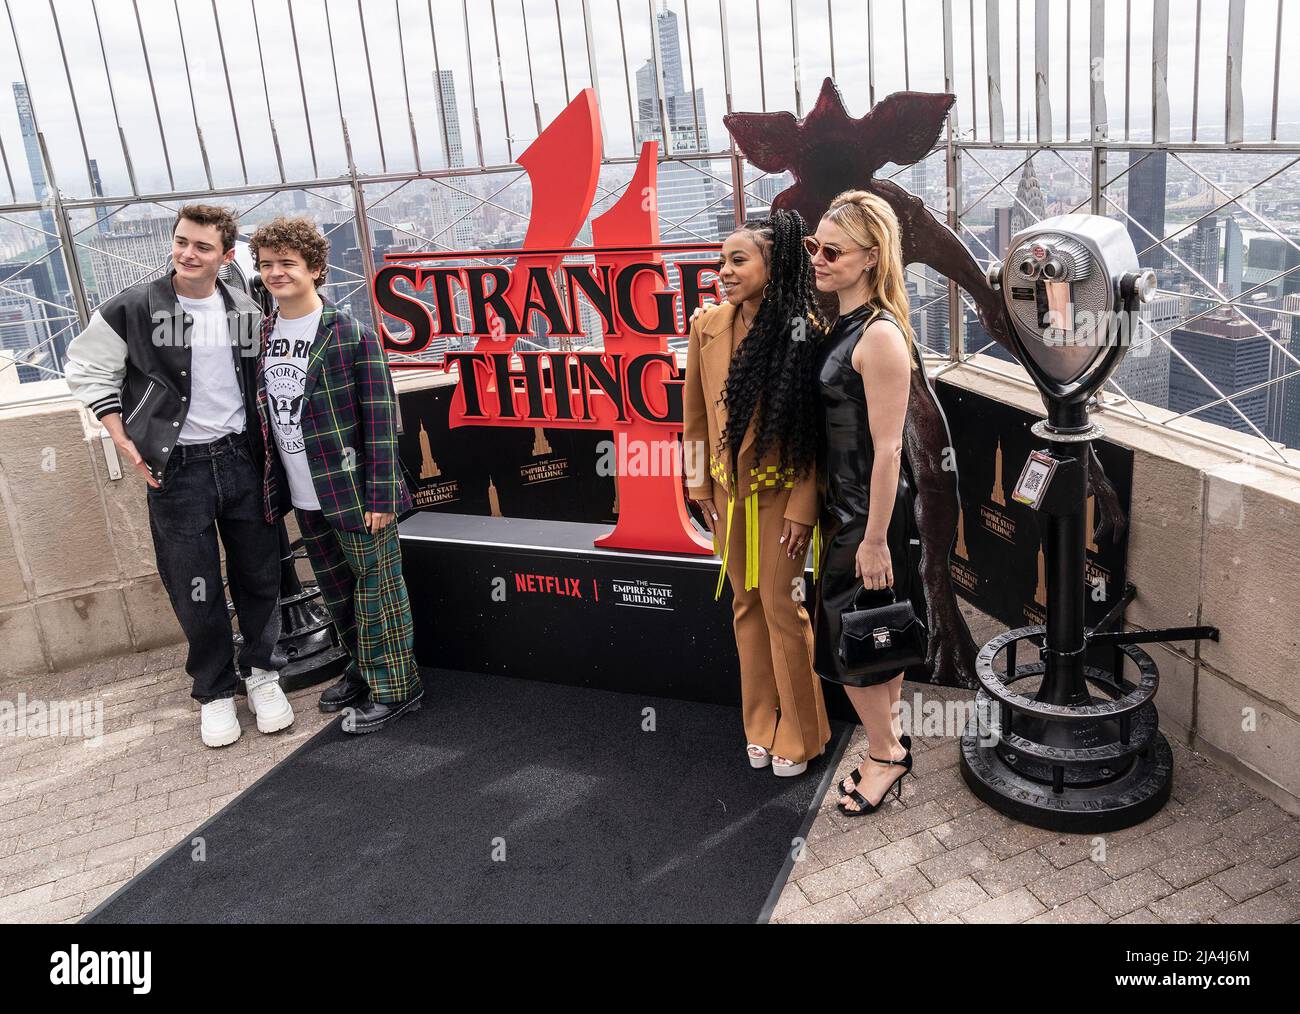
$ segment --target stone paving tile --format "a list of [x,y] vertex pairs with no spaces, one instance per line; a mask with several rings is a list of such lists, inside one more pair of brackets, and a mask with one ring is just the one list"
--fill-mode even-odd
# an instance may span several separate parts
[[1224,837],[1246,841],[1259,837],[1283,825],[1296,825],[1297,819],[1269,800],[1257,799],[1251,806],[1230,816],[1216,824],[1216,830]]
[[1134,826],[1114,831],[1106,832],[1103,836],[1108,843],[1122,842],[1151,836],[1155,832],[1163,829],[1171,824],[1184,813],[1182,806],[1176,800],[1171,800],[1157,814]]
[[1300,855],[1300,829],[1294,823],[1276,828],[1261,836],[1253,838],[1244,843],[1244,851],[1248,856],[1257,860],[1269,867],[1277,867]]
[[1051,924],[1097,924],[1111,921],[1109,916],[1089,897],[1085,895],[1046,911],[1026,921],[1036,924],[1044,923]]
[[1060,905],[1112,883],[1110,876],[1095,862],[1086,859],[1069,867],[1051,873],[1027,884],[1028,889],[1048,908]]
[[1150,870],[1142,870],[1105,886],[1089,892],[1091,897],[1109,914],[1117,918],[1172,893],[1174,889]]
[[861,818],[848,830],[821,837],[814,843],[810,842],[816,855],[823,863],[830,865],[855,856],[859,856],[889,843],[888,839],[879,827],[874,826],[867,818]]
[[808,907],[810,903],[797,883],[790,881],[784,887],[771,914],[772,921],[779,921],[785,916],[798,910]]
[[[927,830],[950,820],[947,813],[937,802],[931,801],[920,806],[884,815],[876,825],[892,841],[899,841],[910,837],[921,831]],[[854,820],[870,820],[870,817],[863,817]]]
[[905,905],[898,905],[866,917],[859,921],[863,923],[882,924],[916,924],[918,920]]
[[1055,868],[1062,869],[1069,867],[1082,860],[1091,858],[1097,847],[1094,839],[1101,836],[1075,835],[1065,835],[1037,846],[1037,851],[1050,861]]
[[1259,797],[1254,791],[1225,772],[1215,768],[1213,777],[1199,796],[1191,801],[1183,800],[1189,813],[1212,824],[1218,823],[1250,807]]
[[960,912],[968,911],[987,900],[987,896],[975,881],[968,876],[954,880],[907,900],[906,905],[919,922],[928,923],[938,922]]
[[1209,844],[1175,851],[1167,858],[1152,865],[1152,870],[1174,888],[1183,888],[1195,884],[1231,867],[1230,863],[1220,850]]
[[1280,924],[1294,921],[1300,917],[1300,902],[1293,897],[1289,898],[1279,889],[1274,889],[1218,913],[1213,921],[1220,923],[1257,923]]
[[1053,874],[1053,867],[1035,850],[1028,850],[1019,854],[1003,860],[988,868],[974,873],[972,878],[992,897],[997,897],[1021,887],[1037,882],[1043,878]]
[[882,876],[913,866],[922,861],[944,852],[944,848],[937,840],[930,831],[926,830],[910,837],[872,851],[866,857]]
[[1163,923],[1203,923],[1234,905],[1234,900],[1213,884],[1207,881],[1182,889],[1169,896],[1150,903],[1148,907]]
[[985,845],[1002,860],[1055,839],[1056,833],[1027,825],[1012,822],[1009,826],[984,838]]
[[1218,874],[1212,878],[1212,882],[1236,902],[1240,903],[1287,882],[1286,876],[1281,870],[1267,867],[1257,861],[1253,860]]
[[970,813],[988,809],[985,804],[981,801],[958,779],[957,787],[935,798],[946,809],[951,818],[959,818]]
[[946,797],[959,790],[969,795],[969,791],[962,781],[956,767],[946,767],[938,771],[928,772],[924,778],[908,777],[903,792],[903,802],[910,807],[914,807],[926,802]]
[[962,921],[972,923],[1017,923],[1025,921],[1045,912],[1045,906],[1025,888],[1021,888],[987,901],[960,913]]
[[905,868],[896,873],[882,877],[850,892],[859,910],[868,916],[903,903],[910,898],[932,890],[932,885],[922,874],[911,868]]
[[796,910],[785,916],[779,922],[786,924],[831,924],[855,922],[861,919],[862,915],[849,894],[840,894],[827,900]]
[[1112,841],[1113,835],[1107,835],[1105,845],[1105,860],[1098,865],[1112,878],[1120,879],[1163,860],[1170,854],[1170,847],[1166,842],[1151,835],[1119,841]]
[[1119,918],[1112,920],[1115,924],[1144,924],[1157,925],[1161,924],[1161,920],[1148,909],[1144,908],[1139,908]]
[[879,874],[869,861],[863,856],[857,856],[819,871],[802,876],[797,881],[805,895],[811,903],[816,904],[829,898],[850,891],[854,888],[879,878]]
[[790,879],[796,880],[804,876],[826,868],[828,864],[822,860],[811,846],[806,845],[803,849],[795,852],[795,865],[790,874]]
[[[1011,824],[1010,819],[994,810],[986,807],[981,803],[979,808],[963,814],[931,828],[932,833],[947,849],[954,849],[982,838],[990,833],[1008,828]],[[942,807],[945,800],[936,800]]]
[[53,902],[72,896],[78,896],[106,885],[123,882],[131,877],[134,869],[134,859],[129,858],[96,867],[59,880],[55,885],[50,897]]
[[1188,816],[1177,819],[1166,827],[1156,832],[1151,836],[1163,844],[1171,851],[1206,844],[1215,840],[1219,837],[1218,831],[1208,823],[1194,816]]
[[917,868],[937,887],[950,881],[990,868],[999,862],[980,841],[973,841],[958,848],[919,863]]

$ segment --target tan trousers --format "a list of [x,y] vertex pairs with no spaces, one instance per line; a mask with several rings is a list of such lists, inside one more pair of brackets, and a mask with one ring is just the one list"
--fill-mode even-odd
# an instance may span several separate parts
[[[816,757],[831,737],[820,680],[812,668],[813,635],[809,616],[802,601],[813,589],[803,587],[804,559],[791,560],[780,540],[790,490],[781,489],[759,492],[758,523],[759,561],[758,588],[745,590],[746,553],[744,500],[737,501],[730,529],[727,571],[733,594],[734,628],[740,666],[743,721],[747,740],[795,763]],[[726,525],[727,495],[723,490],[715,503],[719,513],[719,529]]]

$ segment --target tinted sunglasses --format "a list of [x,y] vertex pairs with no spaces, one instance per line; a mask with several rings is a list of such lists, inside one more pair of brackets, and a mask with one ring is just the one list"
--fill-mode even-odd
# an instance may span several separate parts
[[[837,247],[821,244],[815,237],[809,236],[803,239],[803,244],[810,258],[815,257],[820,252],[827,263],[832,265],[846,252]],[[860,247],[855,248],[865,250],[872,248]]]

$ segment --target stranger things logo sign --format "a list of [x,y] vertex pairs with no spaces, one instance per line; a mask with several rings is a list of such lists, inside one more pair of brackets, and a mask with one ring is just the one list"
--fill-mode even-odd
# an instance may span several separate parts
[[[690,523],[682,489],[682,374],[666,339],[680,334],[706,295],[716,300],[717,243],[661,244],[655,203],[657,142],[645,142],[632,180],[619,200],[591,222],[592,246],[573,246],[593,206],[601,162],[601,133],[594,91],[581,92],[518,159],[532,183],[532,213],[522,246],[516,251],[490,250],[389,254],[374,278],[374,295],[383,343],[392,352],[411,354],[426,350],[435,338],[475,338],[473,351],[448,351],[443,368],[458,375],[448,425],[598,429],[611,431],[620,509],[615,529],[595,541],[599,547],[710,555],[713,545]],[[604,334],[604,350],[533,351],[516,348],[517,339],[533,337],[531,325],[540,315],[551,338],[569,338],[576,350],[587,340],[580,323],[584,313],[598,317]],[[681,278],[679,289],[670,288],[669,263]]]

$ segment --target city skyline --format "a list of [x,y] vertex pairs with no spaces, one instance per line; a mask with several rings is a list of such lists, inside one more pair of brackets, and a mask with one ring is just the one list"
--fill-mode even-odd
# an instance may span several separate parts
[[[277,140],[289,180],[345,174],[342,122],[346,119],[354,156],[362,172],[414,170],[449,164],[438,126],[438,70],[475,83],[457,95],[458,117],[466,127],[465,164],[505,165],[581,88],[594,84],[602,97],[608,156],[634,155],[637,113],[629,79],[654,52],[649,18],[640,13],[592,18],[591,30],[596,79],[591,78],[582,21],[577,5],[566,4],[556,28],[555,5],[528,0],[494,32],[489,18],[462,20],[460,5],[449,2],[368,5],[363,25],[353,4],[296,0],[293,21],[283,0],[220,4],[216,21],[211,7],[140,0],[141,24],[123,0],[97,0],[94,18],[72,17],[66,1],[55,5],[56,24],[45,5],[23,5],[14,10],[15,38],[0,31],[0,69],[20,81],[19,48],[59,188],[69,196],[90,197],[94,189],[87,160],[94,158],[106,195],[129,195],[128,150],[141,192],[207,185],[194,120],[202,126],[207,160],[218,187],[278,180]],[[839,37],[853,21],[847,0],[799,4],[799,62],[795,73],[789,8],[765,8],[761,52],[752,8],[727,0],[727,38],[732,53],[730,109],[796,109],[796,75],[805,112],[823,77],[831,75],[829,6]],[[915,49],[903,67],[900,5],[877,0],[873,65],[877,99],[897,89],[943,90],[942,66],[936,51],[915,43],[939,9],[938,0],[912,0],[907,12]],[[1105,65],[1112,141],[1149,137],[1151,81],[1141,68],[1152,47],[1150,19],[1136,17],[1127,47],[1121,31],[1108,33]],[[1243,68],[1244,126],[1248,140],[1266,140],[1271,126],[1273,20],[1251,16],[1246,21]],[[678,1],[666,9],[692,15],[680,65],[686,89],[726,94],[720,62],[721,26],[715,3]],[[1221,140],[1226,0],[1209,0],[1204,6],[1199,122],[1200,140]],[[1015,6],[1001,2],[1004,107],[1010,139],[1033,114],[1032,44],[1017,73],[1007,62],[1015,50]],[[981,45],[976,49],[977,92],[971,95],[969,52],[954,43],[958,129],[987,128]],[[834,71],[850,109],[859,114],[869,106],[867,48],[837,40]],[[1172,19],[1169,43],[1169,81],[1191,79],[1194,37],[1189,19]],[[1070,69],[1072,138],[1089,136],[1087,60],[1077,58]],[[1300,141],[1300,90],[1287,87],[1278,93],[1279,136]],[[1190,137],[1192,97],[1188,88],[1170,88],[1170,137],[1182,141]],[[1050,79],[1056,141],[1065,138],[1065,70],[1059,66]],[[702,117],[702,131],[721,141],[727,104],[716,100]],[[34,52],[57,50],[60,43],[83,56],[65,73],[61,62],[32,59]],[[16,120],[0,108],[0,141],[12,152],[22,141]],[[273,41],[296,41],[301,64],[266,59]],[[1113,26],[1125,25],[1124,0],[1106,0]],[[1074,12],[1075,38],[1087,38],[1086,4]],[[1051,20],[1053,45],[1063,45],[1064,16]],[[1125,52],[1131,61],[1131,99],[1125,112]],[[1032,34],[1033,20],[1021,14],[1021,31]],[[15,179],[19,200],[33,196]],[[69,74],[78,105],[69,101]],[[150,58],[146,75],[141,36]],[[1284,66],[1293,44],[1282,46]]]

